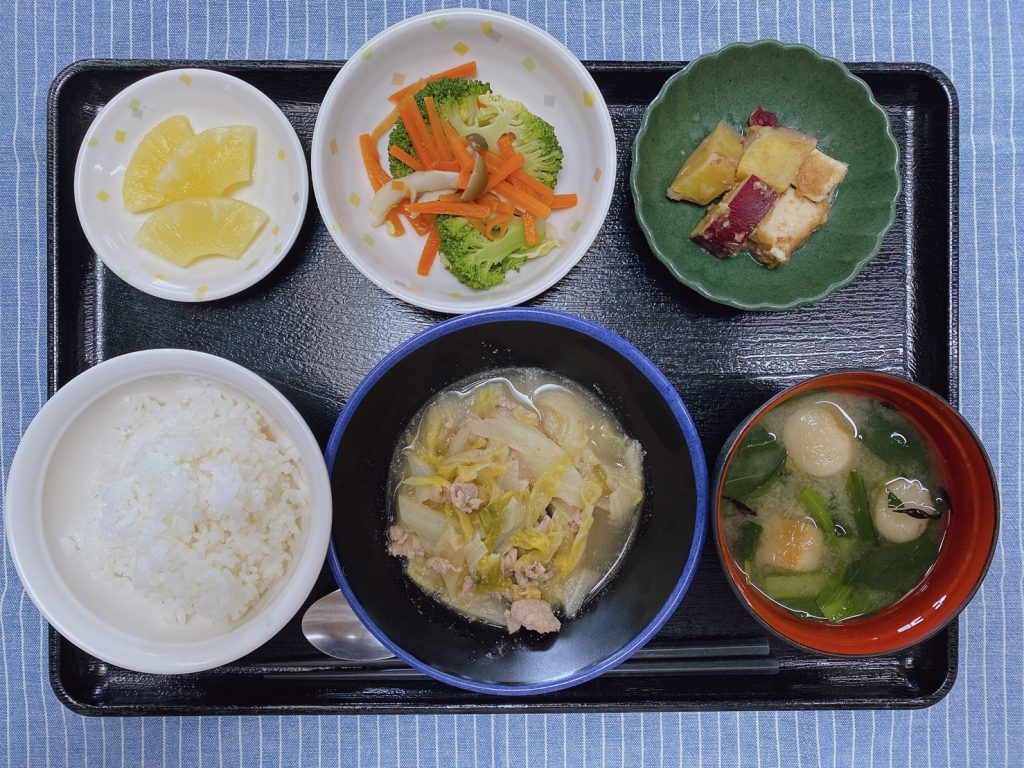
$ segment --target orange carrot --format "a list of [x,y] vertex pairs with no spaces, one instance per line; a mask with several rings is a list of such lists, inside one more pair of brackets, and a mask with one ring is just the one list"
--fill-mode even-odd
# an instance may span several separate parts
[[513,135],[510,133],[505,133],[500,136],[498,140],[498,147],[503,157],[508,158],[512,156],[515,152],[513,145]]
[[574,194],[558,194],[554,196],[550,204],[550,206],[553,210],[571,208],[577,206],[577,195],[573,193]]
[[432,142],[423,119],[415,102],[411,97],[407,97],[399,103],[399,114],[402,118],[415,151],[423,166],[428,167],[436,158],[432,146]]
[[407,165],[415,171],[421,171],[423,168],[420,162],[405,151],[396,145],[392,145],[389,149],[389,154]]
[[450,202],[461,202],[461,193],[456,192],[448,194],[440,195],[438,199],[439,201]]
[[457,162],[453,160],[437,160],[431,164],[430,169],[433,170],[437,170],[455,172],[460,172],[461,168]]
[[377,152],[371,137],[369,134],[363,134],[359,136],[360,150],[365,169],[370,182],[371,186],[375,192],[390,180],[390,176],[381,168]]
[[523,222],[526,245],[535,245],[539,244],[539,239],[536,218],[529,213],[524,213],[523,217]]
[[404,205],[397,206],[406,218],[409,224],[417,234],[424,235],[428,233],[433,226],[434,220],[434,216],[427,214],[420,214],[414,217],[409,214]]
[[549,204],[554,196],[552,189],[522,170],[517,170],[513,175],[512,181],[518,186],[527,190],[534,196],[546,204]]
[[442,121],[438,114],[433,97],[425,97],[424,102],[428,115],[430,132],[432,136],[437,157],[440,161],[454,160],[454,156],[450,147],[442,126]]
[[462,139],[454,128],[446,120],[442,125],[443,130],[448,140],[449,146],[453,153],[455,159],[463,169],[471,170],[475,161],[466,149]]
[[394,125],[398,116],[398,111],[396,107],[378,124],[371,134],[371,137],[375,143],[386,132]]
[[428,276],[439,249],[440,239],[438,231],[433,227],[429,233],[421,255],[417,269],[417,274],[421,276]]
[[518,153],[513,153],[490,173],[485,187],[485,191],[491,191],[500,183],[504,181],[516,170],[522,166],[524,159],[523,155]]
[[396,92],[392,94],[387,98],[393,103],[397,103],[407,96],[413,96],[419,92],[428,82],[434,82],[445,77],[451,78],[470,77],[476,74],[476,61],[471,61],[445,71],[431,75],[425,78],[420,79]]
[[465,168],[462,168],[459,175],[458,184],[458,189],[465,189],[468,185],[471,171]]
[[471,218],[484,218],[491,213],[490,207],[468,203],[457,203],[437,201],[431,202],[410,204],[406,206],[409,211],[415,213],[424,213],[450,215]]
[[503,181],[496,186],[495,191],[517,207],[539,218],[546,218],[550,215],[551,209],[546,205],[528,193],[514,186],[507,181]]
[[507,232],[513,215],[499,214],[486,221],[484,234],[490,239],[495,240],[502,238]]
[[393,209],[387,213],[386,219],[392,226],[392,236],[399,237],[405,234],[405,229],[403,225],[396,209]]

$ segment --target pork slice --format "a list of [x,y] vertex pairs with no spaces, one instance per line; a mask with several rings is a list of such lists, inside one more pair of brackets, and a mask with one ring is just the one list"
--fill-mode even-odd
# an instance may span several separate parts
[[466,513],[471,513],[476,511],[483,504],[483,500],[479,496],[479,490],[475,484],[471,483],[453,483],[448,491],[451,502],[456,508]]
[[444,575],[446,572],[459,570],[458,568],[445,558],[437,556],[427,559],[425,563],[426,567],[440,575]]
[[389,553],[395,556],[409,558],[423,553],[423,548],[418,536],[399,525],[394,525],[389,528]]
[[505,612],[506,623],[510,634],[514,633],[523,628],[543,634],[560,631],[560,622],[555,616],[550,605],[547,601],[536,599],[525,599],[512,602],[510,609]]

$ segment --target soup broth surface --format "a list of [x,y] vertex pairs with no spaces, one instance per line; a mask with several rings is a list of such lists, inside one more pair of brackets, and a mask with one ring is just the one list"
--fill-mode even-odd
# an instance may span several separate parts
[[920,583],[937,559],[951,511],[940,467],[929,446],[909,421],[890,405],[849,392],[815,391],[789,401],[767,412],[747,435],[731,461],[723,488],[722,524],[731,554],[749,582],[766,596],[804,618],[837,623],[876,612],[901,600]]
[[571,618],[612,578],[634,534],[644,494],[643,452],[638,442],[630,438],[607,407],[578,384],[545,371],[521,368],[497,370],[462,381],[434,397],[412,421],[400,442],[391,469],[392,524],[389,529],[389,553],[403,559],[407,575],[428,594],[466,617],[505,627],[512,633],[522,628],[544,633],[558,631],[562,619]]

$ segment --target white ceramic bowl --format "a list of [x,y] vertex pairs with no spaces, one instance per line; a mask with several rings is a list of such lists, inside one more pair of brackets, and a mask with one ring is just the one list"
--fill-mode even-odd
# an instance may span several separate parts
[[[108,268],[138,289],[155,296],[183,302],[207,301],[232,295],[258,282],[279,264],[298,236],[308,203],[308,174],[304,152],[294,129],[279,108],[262,92],[238,78],[221,72],[199,69],[179,69],[162,72],[139,80],[121,91],[100,111],[87,132],[77,158],[74,181],[75,201],[82,228],[93,249]],[[239,260],[209,256],[184,269],[137,245],[134,237],[150,212],[132,213],[124,209],[122,194],[124,171],[140,139],[161,121],[176,114],[186,115],[197,133],[208,128],[234,124],[252,125],[257,131],[254,182],[233,192],[231,196],[262,208],[270,219]]]
[[[163,349],[128,354],[105,361],[67,383],[44,406],[25,432],[11,466],[5,504],[5,526],[11,557],[28,594],[44,616],[69,641],[101,660],[136,671],[162,674],[195,672],[228,663],[258,648],[279,631],[301,607],[322,569],[330,533],[332,509],[329,479],[319,445],[301,416],[282,394],[255,373],[225,359],[194,351]],[[310,488],[311,504],[302,517],[300,537],[286,572],[239,621],[221,625],[196,620],[181,626],[162,621],[158,610],[127,584],[94,578],[82,561],[61,542],[85,512],[85,501],[97,460],[96,432],[109,423],[102,417],[123,389],[148,378],[177,373],[215,381],[249,397],[296,446]]]
[[[483,10],[451,9],[416,16],[390,27],[366,43],[341,69],[321,106],[312,141],[312,172],[314,192],[321,216],[341,251],[358,270],[387,292],[414,305],[441,312],[460,313],[518,304],[544,291],[563,277],[581,258],[597,236],[610,205],[616,171],[616,150],[611,120],[603,98],[590,74],[564,45],[537,27],[508,15]],[[471,60],[478,62],[477,78],[490,83],[494,92],[518,101],[553,125],[565,154],[556,192],[576,192],[580,201],[575,208],[553,212],[549,221],[568,244],[510,274],[505,283],[483,292],[465,287],[438,263],[425,278],[415,274],[423,239],[410,232],[400,238],[388,237],[383,227],[375,229],[368,223],[367,206],[372,195],[358,148],[358,135],[370,132],[391,108],[387,95],[431,73],[447,70]],[[378,145],[385,169],[387,136]]]

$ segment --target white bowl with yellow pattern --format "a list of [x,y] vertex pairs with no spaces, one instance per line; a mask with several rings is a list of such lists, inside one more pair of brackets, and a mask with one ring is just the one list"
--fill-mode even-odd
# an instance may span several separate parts
[[[254,285],[280,263],[294,242],[301,228],[308,201],[308,172],[303,150],[295,131],[280,109],[256,87],[225,73],[202,69],[175,69],[145,77],[121,91],[99,112],[84,138],[76,163],[74,185],[76,205],[82,228],[94,251],[108,268],[131,285],[153,296],[184,302],[208,301],[228,296]],[[205,257],[183,268],[136,244],[136,234],[151,211],[136,213],[126,211],[123,201],[123,184],[126,167],[141,138],[161,121],[174,115],[186,115],[196,133],[216,126],[249,125],[256,129],[255,169],[252,183],[232,191],[230,196],[262,208],[269,219],[238,260],[220,256]]]
[[[452,9],[419,15],[398,23],[371,39],[344,65],[329,89],[316,122],[311,153],[314,194],[323,220],[342,253],[364,275],[387,292],[411,304],[439,312],[460,313],[519,304],[550,288],[574,267],[595,240],[610,206],[616,170],[616,149],[611,120],[604,99],[587,70],[564,45],[539,28],[512,16],[484,10]],[[545,256],[527,262],[519,272],[509,272],[505,282],[485,291],[468,288],[437,262],[425,278],[416,273],[424,238],[408,230],[403,237],[389,237],[384,227],[373,228],[369,222],[368,205],[373,195],[359,152],[358,136],[372,131],[391,109],[386,96],[422,77],[476,60],[478,79],[491,84],[493,92],[523,103],[530,111],[552,124],[565,155],[555,192],[578,194],[577,207],[553,211],[549,221],[564,244]],[[377,142],[382,164],[387,169],[387,133]]]

